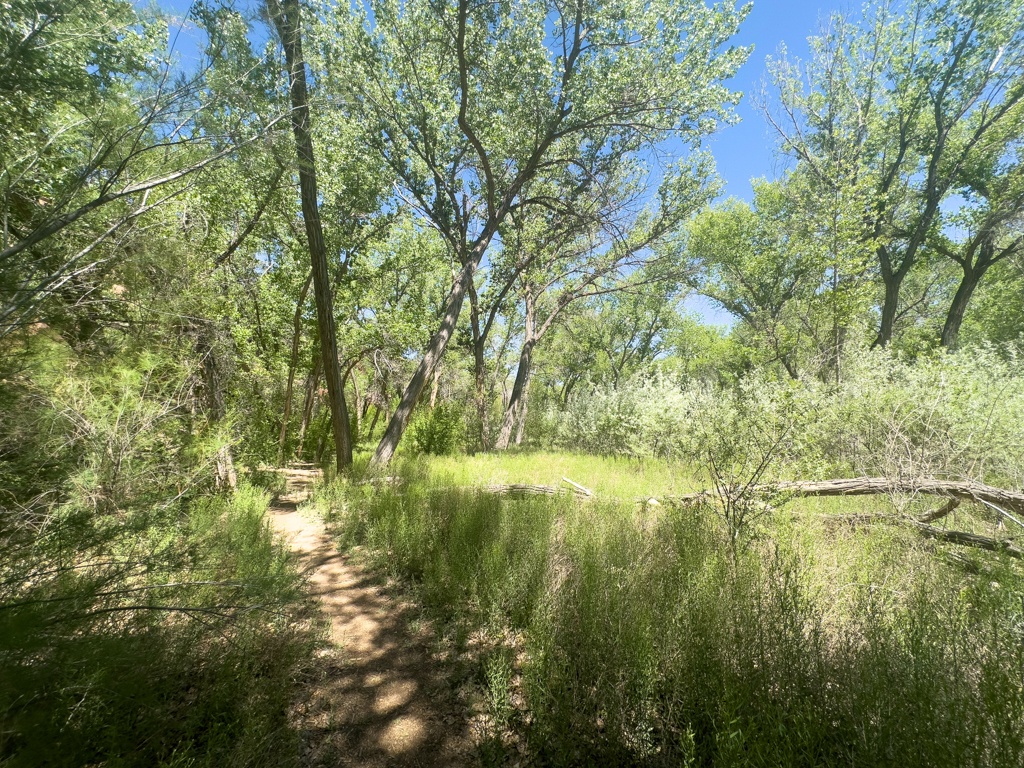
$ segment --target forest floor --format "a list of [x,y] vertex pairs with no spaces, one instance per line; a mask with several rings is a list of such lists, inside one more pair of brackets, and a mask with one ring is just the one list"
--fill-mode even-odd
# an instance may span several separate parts
[[453,693],[449,672],[429,651],[429,631],[417,628],[414,606],[389,593],[389,589],[339,551],[319,519],[299,512],[298,506],[307,497],[317,473],[306,470],[286,470],[286,491],[274,500],[270,510],[273,527],[299,556],[300,566],[308,576],[310,593],[330,623],[330,645],[321,654],[316,671],[292,711],[292,725],[303,734],[305,759],[308,765],[333,765],[357,768],[461,766],[474,764],[475,749],[465,708]]

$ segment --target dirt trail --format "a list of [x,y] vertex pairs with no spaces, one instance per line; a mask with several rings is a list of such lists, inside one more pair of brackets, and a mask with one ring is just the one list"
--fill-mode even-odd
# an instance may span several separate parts
[[311,589],[331,623],[332,646],[324,660],[325,675],[308,694],[296,713],[307,740],[307,758],[314,764],[375,768],[387,766],[465,766],[473,764],[473,747],[463,708],[449,695],[451,690],[438,662],[432,660],[421,637],[408,630],[408,608],[395,603],[369,575],[338,552],[319,521],[299,514],[296,507],[306,496],[316,473],[300,470],[288,470],[286,493],[277,499],[271,509],[273,526],[299,555],[311,582]]

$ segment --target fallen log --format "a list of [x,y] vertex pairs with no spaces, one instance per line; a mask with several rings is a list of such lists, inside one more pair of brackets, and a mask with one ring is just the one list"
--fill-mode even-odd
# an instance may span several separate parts
[[466,486],[470,490],[513,498],[526,498],[532,496],[553,496],[571,493],[580,498],[593,498],[591,493],[576,488],[568,489],[545,485],[519,484],[494,484],[481,486]]
[[972,547],[995,552],[1003,552],[1017,559],[1024,559],[1024,551],[1017,547],[1011,539],[997,539],[972,533],[955,530],[939,528],[920,521],[930,514],[935,514],[937,510],[917,517],[911,517],[881,512],[825,515],[822,520],[827,527],[846,526],[855,527],[874,524],[902,525],[912,528],[924,537],[959,545]]
[[1024,559],[1024,551],[1008,540],[1001,540],[966,532],[939,528],[912,520],[904,521],[926,537],[950,543],[973,547],[994,552],[1004,552],[1008,555],[1017,559]]
[[895,493],[936,495],[966,501],[980,501],[1002,509],[1024,514],[1024,494],[1006,490],[971,481],[949,481],[932,479],[904,480],[892,480],[885,478],[854,478],[824,481],[802,481],[784,482],[763,489],[790,492],[798,496],[841,496],[878,495]]

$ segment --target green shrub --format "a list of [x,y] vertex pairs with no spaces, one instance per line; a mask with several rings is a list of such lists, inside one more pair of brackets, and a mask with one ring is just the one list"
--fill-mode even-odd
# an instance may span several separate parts
[[563,410],[547,412],[545,429],[556,446],[595,453],[706,462],[711,449],[731,464],[726,454],[736,448],[753,457],[763,453],[757,443],[773,442],[773,436],[786,432],[785,446],[774,452],[790,475],[866,475],[904,479],[925,476],[984,480],[1016,488],[1024,487],[1024,363],[1008,348],[1002,351],[982,347],[905,361],[889,351],[855,350],[844,363],[844,375],[838,385],[813,378],[781,381],[762,371],[750,372],[735,385],[723,388],[660,377],[639,377],[615,387],[605,385],[575,392]]
[[21,420],[34,422],[22,455],[13,455],[12,464],[40,454],[51,457],[50,487],[28,496],[27,483],[3,500],[0,520],[0,763],[13,766],[296,765],[300,745],[285,721],[296,674],[318,641],[318,632],[302,614],[303,586],[286,552],[274,543],[265,515],[270,494],[245,485],[230,494],[214,494],[211,466],[226,437],[188,408],[188,371],[152,356],[141,360],[138,370],[84,371],[84,364],[37,368],[23,385]]
[[454,401],[440,404],[415,421],[410,428],[408,437],[416,452],[437,455],[449,455],[463,450],[466,436],[464,412]]

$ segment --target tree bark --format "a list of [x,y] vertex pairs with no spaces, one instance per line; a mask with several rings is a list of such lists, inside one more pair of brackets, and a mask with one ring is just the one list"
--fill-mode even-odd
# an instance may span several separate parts
[[518,423],[515,440],[516,446],[521,445],[523,440],[528,409],[530,386],[532,379],[532,371],[528,371],[527,378],[524,388],[521,401],[521,405],[518,416]]
[[277,466],[282,466],[287,430],[291,414],[295,371],[298,363],[298,356],[301,331],[301,315],[312,278],[311,272],[305,281],[298,300],[293,320],[293,334],[285,401],[281,428],[279,436],[279,445],[277,457]]
[[497,227],[497,220],[492,220],[476,242],[449,294],[445,313],[440,327],[431,339],[426,351],[403,394],[370,462],[370,466],[379,468],[388,464],[393,456],[429,377],[440,360],[455,329],[467,291],[474,278],[475,271]]
[[531,337],[524,341],[520,357],[516,378],[506,407],[500,432],[495,447],[500,450],[507,450],[515,421],[530,374],[530,370],[532,362],[532,353],[536,340]]
[[495,447],[500,450],[506,450],[510,441],[513,427],[529,377],[532,360],[532,352],[538,338],[536,331],[536,302],[531,287],[527,286],[525,293],[525,301],[526,307],[524,329],[524,340],[513,388],[507,403],[499,436]]
[[486,451],[490,449],[490,430],[488,420],[485,361],[484,357],[485,347],[485,336],[481,333],[480,320],[480,307],[474,283],[469,288],[471,304],[471,328],[473,339],[474,367],[476,392],[476,404],[480,426],[480,437],[482,449]]
[[940,346],[953,351],[957,348],[960,329],[967,308],[971,298],[984,273],[983,269],[978,270],[966,269],[950,306],[940,338]]
[[433,381],[431,389],[430,400],[430,408],[432,412],[436,407],[436,403],[439,390],[439,369],[435,369],[433,377]]
[[821,496],[874,495],[894,493],[915,493],[944,496],[965,501],[981,501],[1012,512],[1024,514],[1024,494],[1006,490],[971,481],[946,481],[926,478],[914,481],[895,481],[884,478],[854,478],[815,482],[783,482],[778,484],[778,490],[791,492],[799,496]]
[[317,356],[314,366],[307,377],[305,398],[303,408],[303,412],[298,439],[298,445],[296,453],[297,460],[301,461],[303,456],[304,439],[311,419],[316,398],[316,394],[322,369],[322,356]]
[[298,159],[301,201],[310,255],[324,375],[328,392],[338,471],[342,470],[352,462],[352,442],[339,362],[326,248],[318,207],[318,191],[310,126],[305,69],[301,40],[299,0],[267,0],[267,5],[284,47],[289,76],[292,107],[292,124]]
[[882,274],[885,289],[878,334],[872,344],[872,348],[884,347],[891,341],[898,310],[900,288],[902,281],[902,276],[894,273],[889,275]]
[[355,425],[354,423],[353,442],[358,441],[360,433],[360,411],[358,406],[359,400],[359,393],[357,379],[357,373],[354,366],[349,371],[349,377],[351,378],[353,391],[353,401],[355,405],[354,417]]
[[374,404],[375,413],[370,426],[368,434],[368,439],[372,439],[373,433],[374,431],[381,413],[380,407]]

